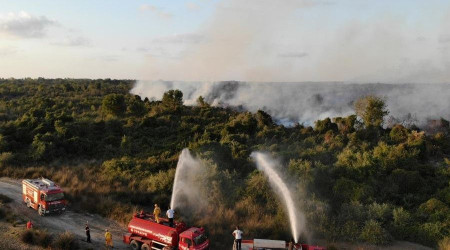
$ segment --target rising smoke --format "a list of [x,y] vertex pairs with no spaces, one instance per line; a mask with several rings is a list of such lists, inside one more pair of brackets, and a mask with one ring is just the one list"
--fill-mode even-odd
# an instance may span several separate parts
[[367,95],[374,95],[384,99],[390,112],[390,116],[401,122],[413,123],[417,125],[422,125],[429,119],[437,119],[441,117],[445,119],[450,119],[450,84],[360,84],[338,83],[268,83],[226,82],[179,82],[163,81],[149,82],[139,81],[130,92],[154,100],[161,99],[164,92],[170,89],[180,89],[184,95],[183,99],[186,105],[195,105],[198,97],[203,96],[207,102],[214,106],[229,107],[237,107],[254,112],[260,109],[266,111],[276,120],[281,123],[286,124],[297,122],[309,125],[320,118],[346,116],[354,113],[353,104],[357,99]]
[[162,44],[153,42],[148,45],[151,49],[140,79],[156,80],[160,79],[186,81],[215,81],[224,80],[289,82],[306,81],[334,81],[404,83],[446,83],[450,77],[450,48],[448,26],[450,18],[448,4],[437,5],[423,1],[423,12],[400,10],[397,1],[384,1],[380,5],[367,1],[291,0],[218,0],[213,13],[198,29],[187,31],[184,36],[197,38],[188,42],[179,41],[175,47],[169,43]]

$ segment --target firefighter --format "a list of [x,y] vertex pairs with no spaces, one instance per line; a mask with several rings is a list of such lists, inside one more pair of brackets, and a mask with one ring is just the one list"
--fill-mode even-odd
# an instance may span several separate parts
[[90,229],[88,225],[88,223],[86,223],[85,227],[85,231],[87,239],[86,241],[89,243],[91,243]]
[[170,208],[170,205],[166,213],[167,216],[169,221],[169,226],[172,227],[173,227],[174,221],[174,215],[175,211],[174,210]]
[[106,248],[109,249],[109,247],[113,248],[112,234],[110,233],[108,229],[104,230],[106,231],[105,234],[105,240]]
[[161,212],[161,211],[158,205],[156,204],[153,206],[155,207],[153,213],[154,216],[157,223],[159,223],[159,216]]
[[28,229],[32,229],[33,228],[33,224],[31,220],[29,220],[26,224],[26,228]]
[[289,242],[288,246],[288,250],[294,250],[294,241],[292,238]]
[[232,234],[235,238],[234,243],[236,247],[236,250],[241,250],[242,235],[243,233],[239,228],[237,225],[236,228],[233,232]]

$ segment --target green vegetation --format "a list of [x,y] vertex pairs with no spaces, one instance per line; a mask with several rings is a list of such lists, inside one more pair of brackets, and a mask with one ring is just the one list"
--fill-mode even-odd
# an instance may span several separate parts
[[[393,239],[413,241],[435,247],[448,241],[450,233],[450,129],[445,120],[440,131],[434,134],[426,134],[418,129],[408,129],[399,124],[389,128],[382,128],[383,118],[388,112],[383,101],[375,97],[366,97],[356,102],[355,115],[317,121],[314,128],[301,125],[288,128],[276,124],[268,114],[262,111],[254,113],[236,111],[230,108],[212,107],[199,96],[198,106],[189,107],[182,104],[182,92],[175,90],[165,93],[161,101],[152,101],[128,94],[134,81],[103,80],[45,79],[0,79],[0,175],[18,178],[48,176],[64,187],[73,208],[101,214],[122,222],[127,222],[132,213],[154,203],[160,203],[164,209],[169,203],[177,159],[182,149],[188,147],[200,157],[208,167],[208,175],[204,183],[209,201],[207,211],[192,217],[190,222],[207,227],[214,248],[219,249],[230,245],[231,239],[226,237],[237,223],[242,227],[246,237],[290,239],[289,227],[282,207],[270,190],[266,180],[256,169],[248,157],[253,150],[269,151],[284,164],[285,171],[297,187],[301,208],[306,214],[308,235],[333,241],[361,241],[386,245]],[[306,238],[306,234],[300,237],[303,242]]]

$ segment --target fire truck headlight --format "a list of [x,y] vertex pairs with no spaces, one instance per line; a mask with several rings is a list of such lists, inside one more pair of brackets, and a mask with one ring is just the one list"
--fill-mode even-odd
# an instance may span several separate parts
[[63,207],[62,210],[65,210],[65,207]]

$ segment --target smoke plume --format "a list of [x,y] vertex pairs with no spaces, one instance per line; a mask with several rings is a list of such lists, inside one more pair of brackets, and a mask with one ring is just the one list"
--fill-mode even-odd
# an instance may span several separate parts
[[310,124],[319,119],[330,117],[346,116],[354,113],[353,104],[357,99],[367,95],[375,95],[385,100],[391,116],[396,121],[402,121],[419,125],[423,124],[429,119],[437,119],[441,117],[450,120],[450,84],[360,84],[338,83],[268,83],[226,82],[175,82],[165,81],[149,82],[139,81],[130,92],[154,100],[160,100],[164,92],[170,89],[180,89],[184,94],[183,98],[186,105],[195,105],[198,97],[203,96],[205,100],[213,106],[230,107],[237,107],[254,112],[260,109],[266,111],[277,121],[284,124],[288,124],[296,122]]
[[443,4],[439,7],[427,2],[415,7],[419,9],[437,8],[433,13],[402,10],[398,9],[397,1],[384,1],[383,8],[368,1],[274,0],[221,0],[214,5],[215,11],[197,29],[186,31],[202,38],[193,42],[186,42],[175,45],[150,42],[147,46],[155,48],[148,56],[140,79],[153,80],[159,79],[185,81],[217,81],[231,79],[242,81],[264,81],[287,82],[310,81],[337,81],[402,83],[406,82],[419,83],[446,83],[450,77],[450,48],[448,28],[449,18],[448,4]]

